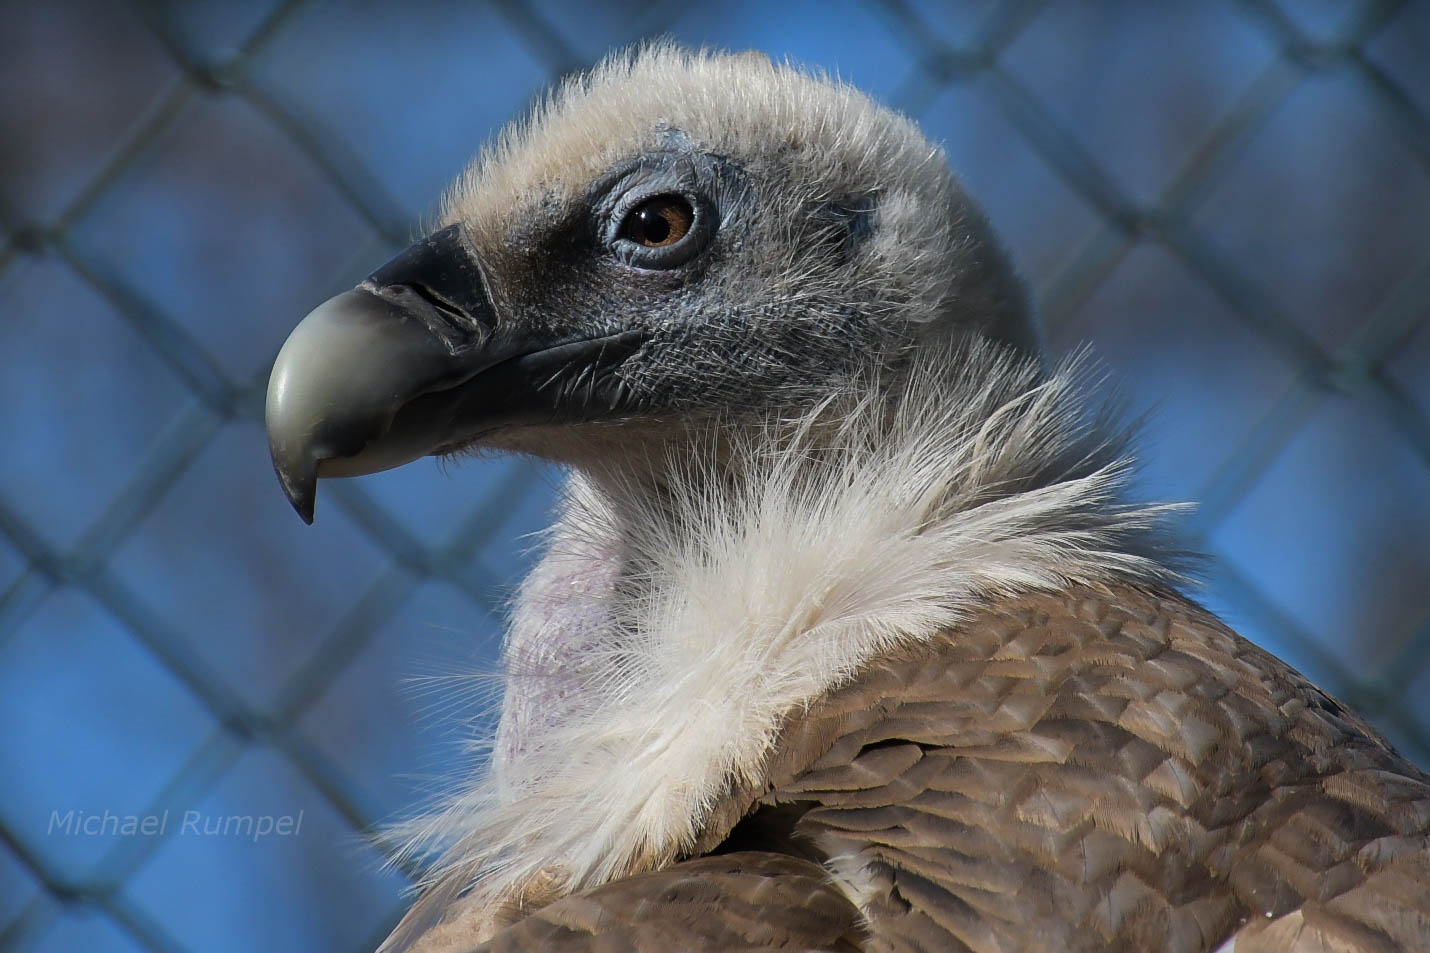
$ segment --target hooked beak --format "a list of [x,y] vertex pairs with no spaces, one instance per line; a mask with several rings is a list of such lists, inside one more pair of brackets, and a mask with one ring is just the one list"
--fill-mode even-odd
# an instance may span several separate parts
[[590,419],[614,409],[621,388],[607,372],[631,355],[645,340],[644,332],[622,331],[597,337],[545,339],[498,322],[479,263],[455,224],[420,240],[351,290],[320,304],[291,333],[276,359],[267,391],[266,424],[274,467],[286,495],[304,522],[312,523],[318,478],[362,475],[396,467],[430,454],[453,451],[501,427],[566,419]]

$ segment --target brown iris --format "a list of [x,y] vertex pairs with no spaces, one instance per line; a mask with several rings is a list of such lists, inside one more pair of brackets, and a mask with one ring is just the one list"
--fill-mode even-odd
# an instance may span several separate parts
[[659,196],[647,200],[632,210],[626,217],[621,228],[622,236],[645,247],[658,248],[673,245],[688,234],[694,221],[694,211],[688,201],[682,196]]

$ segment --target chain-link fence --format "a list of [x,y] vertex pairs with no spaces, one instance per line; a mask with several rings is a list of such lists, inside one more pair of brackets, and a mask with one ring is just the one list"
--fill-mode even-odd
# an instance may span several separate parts
[[297,318],[408,243],[442,187],[477,145],[551,80],[645,35],[767,51],[831,69],[920,120],[989,211],[1029,277],[1054,351],[1090,339],[1142,408],[1159,405],[1148,427],[1146,492],[1203,503],[1194,530],[1215,560],[1203,597],[1243,631],[1369,713],[1413,759],[1430,764],[1430,28],[1430,2],[1140,3],[890,0],[822,4],[532,3],[36,3],[9,3],[0,40],[0,448],[0,774],[0,950],[340,950],[372,948],[400,914],[406,872],[384,870],[366,835],[458,769],[488,680],[450,677],[490,670],[505,596],[530,560],[522,535],[543,525],[552,487],[545,471],[520,460],[423,466],[325,486],[316,527],[301,527],[270,474],[260,415],[269,362]]

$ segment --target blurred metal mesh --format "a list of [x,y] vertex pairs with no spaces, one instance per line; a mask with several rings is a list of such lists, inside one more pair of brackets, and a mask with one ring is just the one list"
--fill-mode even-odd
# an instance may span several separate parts
[[[527,493],[532,471],[523,465],[508,472],[470,514],[435,537],[412,531],[358,483],[325,486],[325,506],[338,508],[387,559],[352,597],[352,608],[280,687],[274,704],[255,705],[195,653],[166,611],[111,570],[110,560],[232,420],[261,421],[266,373],[238,378],[136,282],[74,244],[71,228],[124,183],[125,173],[154,151],[185,105],[202,96],[241,100],[309,159],[370,234],[352,247],[352,260],[320,280],[335,289],[410,239],[415,225],[378,170],[366,168],[347,143],[325,135],[278,86],[253,81],[250,66],[286,30],[303,4],[289,1],[263,15],[232,54],[212,62],[196,54],[174,23],[174,8],[160,3],[136,8],[178,75],[121,137],[101,166],[55,215],[37,220],[16,208],[0,208],[0,277],[26,260],[45,260],[109,304],[193,398],[157,435],[131,477],[70,545],[59,546],[40,532],[21,500],[0,501],[0,533],[22,562],[0,594],[0,646],[58,589],[81,589],[109,613],[212,714],[212,728],[149,804],[152,811],[192,804],[256,741],[276,749],[355,831],[371,831],[382,818],[370,816],[336,763],[297,728],[299,717],[383,623],[429,580],[438,579],[499,614],[499,578],[481,557],[500,520]],[[1368,402],[1422,467],[1430,467],[1430,418],[1386,364],[1426,320],[1430,257],[1402,276],[1342,346],[1330,347],[1266,290],[1278,280],[1221,251],[1198,224],[1196,212],[1248,143],[1308,77],[1333,71],[1349,77],[1359,95],[1385,112],[1416,161],[1430,168],[1430,115],[1362,48],[1403,6],[1371,2],[1331,36],[1310,36],[1296,20],[1265,0],[1241,2],[1239,15],[1277,49],[1151,199],[1139,198],[1068,129],[1064,118],[1000,59],[1000,54],[1042,11],[1044,4],[1027,0],[994,3],[967,45],[951,45],[903,0],[869,0],[865,5],[905,50],[911,69],[892,97],[894,106],[925,119],[946,90],[975,82],[991,94],[1008,125],[1097,216],[1097,226],[1037,289],[1041,314],[1053,340],[1139,243],[1153,242],[1193,274],[1250,334],[1295,366],[1294,375],[1258,421],[1232,446],[1222,447],[1200,493],[1198,531],[1209,538],[1305,425],[1319,394],[1352,394]],[[43,889],[0,920],[0,950],[26,948],[65,909],[81,906],[102,912],[134,948],[169,951],[193,948],[125,890],[164,840],[120,839],[95,868],[78,877],[29,838],[0,822],[0,841]],[[1222,566],[1215,581],[1242,608],[1278,630],[1297,658],[1354,704],[1369,709],[1422,764],[1430,760],[1430,726],[1409,699],[1430,650],[1430,599],[1420,592],[1420,624],[1392,634],[1387,664],[1348,671],[1245,573]],[[507,0],[494,4],[507,33],[496,42],[522,45],[552,79],[590,64],[554,27],[547,12]],[[659,33],[676,13],[673,3],[630,8],[629,37]],[[366,949],[390,926],[390,912],[361,936]]]

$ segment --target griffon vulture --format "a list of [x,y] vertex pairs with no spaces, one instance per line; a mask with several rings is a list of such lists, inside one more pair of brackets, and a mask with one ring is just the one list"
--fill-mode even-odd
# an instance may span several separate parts
[[1082,362],[1045,363],[1021,286],[987,222],[915,125],[850,88],[755,55],[712,55],[661,45],[617,57],[562,88],[482,154],[446,196],[439,229],[303,319],[279,353],[266,414],[276,472],[296,509],[311,521],[318,477],[355,475],[471,448],[540,455],[570,471],[558,521],[515,602],[503,654],[509,678],[489,770],[413,830],[416,845],[440,852],[420,898],[385,948],[436,953],[491,951],[1367,951],[1430,950],[1430,781],[1354,713],[1182,596],[1164,508],[1130,503],[1122,493],[1131,466],[1121,430],[1089,400]]

